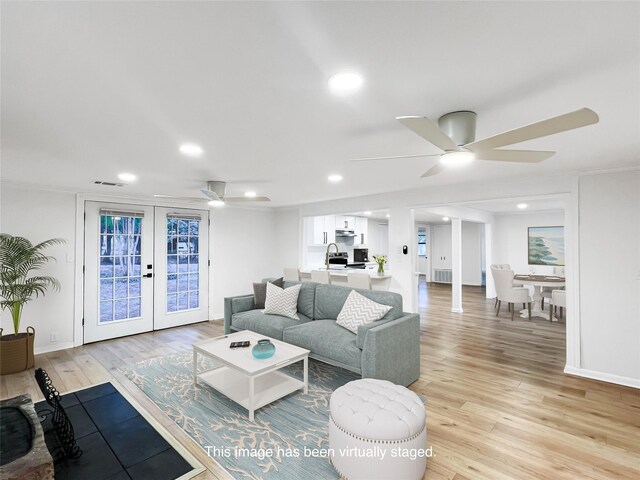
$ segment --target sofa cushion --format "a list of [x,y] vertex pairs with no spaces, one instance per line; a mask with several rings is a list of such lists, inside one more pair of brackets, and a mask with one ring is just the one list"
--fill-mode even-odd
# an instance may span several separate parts
[[285,281],[284,284],[284,289],[297,284],[301,284],[297,307],[298,312],[310,318],[314,318],[314,308],[315,294],[317,283],[309,282]]
[[283,341],[309,350],[314,354],[339,362],[357,369],[361,369],[361,357],[362,353],[355,343],[356,335],[340,326],[336,324],[336,320],[322,319],[287,328],[284,330]]
[[265,306],[266,295],[267,283],[271,283],[277,286],[282,288],[284,281],[283,277],[267,282],[253,283],[254,296],[254,300],[255,308],[263,309]]
[[296,285],[283,289],[271,283],[267,283],[267,293],[264,312],[266,314],[272,314],[284,316],[297,320],[299,318],[297,312],[297,302],[301,285]]
[[374,322],[383,318],[392,307],[378,303],[365,297],[353,289],[347,298],[344,305],[337,318],[337,324],[347,329],[357,335],[359,326]]
[[[338,316],[347,298],[353,289],[351,288],[333,285],[318,284],[316,288],[314,318],[337,319]],[[402,317],[402,296],[396,293],[385,291],[355,289],[358,293],[380,304],[391,306],[392,308],[382,319],[394,319]]]
[[283,340],[283,336],[282,332],[285,328],[302,324],[310,321],[311,319],[302,314],[298,314],[300,320],[295,320],[290,318],[277,315],[264,314],[261,310],[254,309],[249,311],[233,314],[231,324],[234,330],[250,330],[263,335],[279,340]]

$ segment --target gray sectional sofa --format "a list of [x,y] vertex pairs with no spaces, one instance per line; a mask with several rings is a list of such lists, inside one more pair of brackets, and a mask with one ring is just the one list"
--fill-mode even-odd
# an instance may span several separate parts
[[[259,309],[255,309],[253,295],[247,295],[225,298],[224,309],[225,334],[235,331],[248,330],[310,350],[310,357],[361,374],[363,378],[385,379],[400,385],[408,385],[418,379],[420,371],[420,340],[419,315],[402,312],[402,296],[388,291],[356,290],[361,294],[376,302],[394,307],[381,320],[359,327],[357,335],[336,324],[336,320],[352,288],[303,281],[300,291],[297,308],[300,320],[274,315],[265,314]],[[300,282],[284,282],[285,288]]]

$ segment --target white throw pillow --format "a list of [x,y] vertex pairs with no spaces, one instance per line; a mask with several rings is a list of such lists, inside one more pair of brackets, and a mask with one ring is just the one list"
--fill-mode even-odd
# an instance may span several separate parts
[[380,304],[352,290],[344,304],[342,309],[337,318],[337,324],[357,334],[358,327],[378,320],[384,317],[392,307],[387,305]]
[[301,288],[301,284],[298,284],[285,289],[279,287],[271,283],[267,283],[265,306],[263,313],[279,315],[298,320],[299,318],[297,314],[297,304],[299,293]]

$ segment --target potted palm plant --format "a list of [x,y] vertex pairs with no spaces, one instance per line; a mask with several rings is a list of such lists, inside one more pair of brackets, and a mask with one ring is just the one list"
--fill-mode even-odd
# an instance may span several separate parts
[[27,333],[20,333],[19,329],[23,308],[31,300],[45,294],[49,287],[59,291],[59,281],[50,276],[41,276],[32,274],[55,258],[43,254],[43,250],[51,246],[64,243],[63,239],[51,239],[35,245],[25,238],[6,234],[0,234],[0,309],[10,311],[12,317],[14,330],[13,334],[2,335],[2,329],[0,329],[0,374],[9,374],[32,368],[34,363],[34,347],[35,330],[31,327],[27,327]]

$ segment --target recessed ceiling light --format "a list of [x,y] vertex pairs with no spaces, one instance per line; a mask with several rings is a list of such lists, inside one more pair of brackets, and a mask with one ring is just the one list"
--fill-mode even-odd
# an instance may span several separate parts
[[370,211],[364,211],[364,213],[363,211],[364,215],[370,215],[373,213]]
[[340,72],[331,76],[328,81],[328,85],[331,92],[338,95],[346,95],[354,93],[360,89],[364,82],[364,78],[359,74],[355,72]]
[[118,173],[118,177],[121,181],[128,182],[132,182],[136,181],[137,177],[137,176],[131,173],[120,173],[119,175]]
[[448,152],[441,156],[440,161],[443,164],[449,167],[460,167],[465,165],[469,163],[475,159],[473,152],[467,151],[451,151],[453,152]]
[[186,143],[181,145],[180,145],[179,149],[181,153],[187,156],[192,157],[200,157],[203,153],[203,149],[199,145],[191,143]]
[[517,205],[517,208],[520,209],[525,209],[529,206],[528,205],[524,203],[521,203]]
[[208,202],[208,205],[215,208],[219,208],[224,206],[225,204],[223,201],[219,200],[212,200]]
[[252,191],[248,191],[244,193],[244,196],[247,197],[252,198],[257,196],[256,192]]
[[386,214],[386,218],[390,218],[390,214]]
[[446,222],[450,220],[450,218],[445,216],[445,217],[442,218],[442,220]]
[[337,183],[343,180],[343,176],[338,174],[332,174],[328,176],[328,181],[333,183]]

